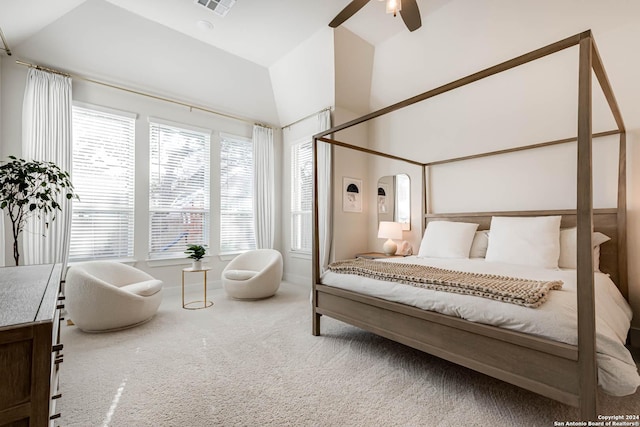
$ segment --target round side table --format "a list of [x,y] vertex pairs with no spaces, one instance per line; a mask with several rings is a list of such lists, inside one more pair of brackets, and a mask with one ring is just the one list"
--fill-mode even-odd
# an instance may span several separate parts
[[[182,307],[185,309],[195,310],[200,309],[211,307],[213,304],[213,302],[207,300],[207,272],[212,269],[209,267],[203,267],[200,269],[194,269],[190,267],[188,268],[182,268]],[[199,272],[203,272],[204,278],[204,298],[202,301],[198,300],[185,303],[184,286],[185,288],[185,273],[196,273]],[[191,307],[189,306],[195,304],[202,304],[202,306]]]

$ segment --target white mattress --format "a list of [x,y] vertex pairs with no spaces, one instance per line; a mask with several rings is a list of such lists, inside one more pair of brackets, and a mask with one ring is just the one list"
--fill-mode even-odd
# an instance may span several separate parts
[[[529,308],[479,297],[424,289],[408,285],[365,278],[354,275],[325,272],[322,277],[323,284],[353,291],[363,294],[481,323],[505,328],[538,336],[573,345],[577,344],[576,270],[554,270],[485,261],[484,259],[449,259],[421,258],[413,256],[400,259],[378,260],[382,262],[407,262],[460,271],[469,271],[540,280],[559,279],[564,282],[562,289],[551,292],[547,301],[538,308]],[[603,390],[612,395],[621,396],[633,394],[640,384],[640,376],[631,355],[624,345],[632,316],[631,308],[607,275],[598,272],[595,278],[598,381]]]

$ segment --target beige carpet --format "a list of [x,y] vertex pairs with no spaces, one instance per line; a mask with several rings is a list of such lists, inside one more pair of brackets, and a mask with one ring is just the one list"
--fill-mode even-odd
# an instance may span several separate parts
[[[205,310],[189,311],[181,308],[179,288],[168,289],[156,318],[144,325],[124,331],[101,334],[86,334],[71,326],[62,326],[65,359],[60,376],[62,398],[58,404],[63,416],[58,425],[72,426],[350,426],[553,426],[555,421],[572,421],[579,417],[575,409],[328,318],[323,317],[321,338],[312,336],[308,287],[284,283],[276,296],[267,300],[247,302],[229,300],[222,290],[211,290],[208,295],[216,304]],[[624,415],[640,413],[640,391],[632,396],[616,399],[601,394],[600,413],[608,415]]]

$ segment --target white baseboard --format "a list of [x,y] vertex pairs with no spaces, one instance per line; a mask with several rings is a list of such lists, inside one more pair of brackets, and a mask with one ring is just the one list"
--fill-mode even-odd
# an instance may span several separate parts
[[284,272],[283,276],[283,280],[291,283],[310,286],[312,281],[311,277],[310,277],[299,275]]
[[640,328],[632,327],[630,329],[630,341],[632,346],[635,347],[640,348]]

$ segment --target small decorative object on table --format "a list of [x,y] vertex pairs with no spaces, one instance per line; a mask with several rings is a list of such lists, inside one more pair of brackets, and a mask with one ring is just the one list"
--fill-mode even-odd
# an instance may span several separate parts
[[398,250],[397,248],[396,254],[400,255],[407,256],[413,255],[413,249],[409,241],[403,240],[398,246]]
[[193,259],[192,270],[196,271],[198,270],[202,270],[202,259],[206,253],[206,247],[202,245],[191,244],[187,246],[187,251],[183,252],[190,258]]

